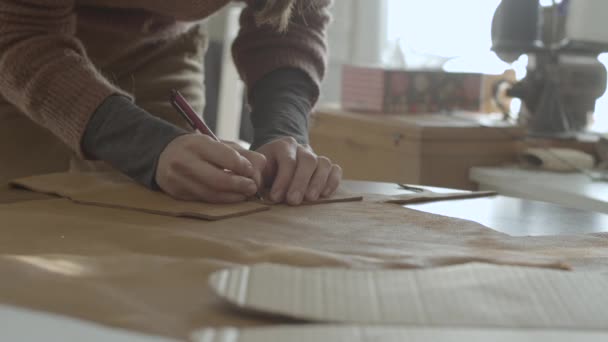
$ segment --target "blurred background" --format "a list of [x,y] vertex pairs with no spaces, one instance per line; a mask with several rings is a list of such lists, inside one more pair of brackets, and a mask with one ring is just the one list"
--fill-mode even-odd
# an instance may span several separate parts
[[[575,177],[577,181],[559,179],[571,189],[583,189],[581,182],[594,182],[594,190],[608,178],[603,171],[608,161],[608,112],[606,65],[608,61],[608,28],[602,15],[608,12],[607,0],[336,0],[332,10],[334,19],[329,31],[329,66],[320,102],[311,118],[311,144],[319,154],[327,155],[343,165],[346,178],[366,180],[418,184],[465,189],[493,189],[508,194],[517,179],[548,179],[544,172]],[[229,46],[238,29],[239,6],[233,6],[207,21],[212,41],[207,60],[208,105],[205,116],[222,138],[250,141],[252,134],[242,86],[230,61]],[[513,178],[514,170],[529,173]],[[608,187],[595,191],[608,192]]]
[[[330,66],[323,88],[321,103],[339,103],[341,99],[342,66],[346,64],[365,65],[378,65],[395,68],[426,69],[439,69],[451,72],[475,72],[498,75],[512,69],[519,81],[526,76],[529,59],[526,53],[512,63],[507,63],[500,59],[492,49],[492,21],[501,0],[428,0],[423,2],[414,0],[342,0],[335,2],[333,10],[334,18],[329,31],[330,51]],[[216,66],[208,69],[209,84],[220,82],[222,54],[226,44],[236,32],[236,18],[239,10],[236,4],[210,19],[208,23],[212,42],[208,58],[210,66]],[[604,92],[598,101],[591,125],[591,129],[602,132],[608,132],[608,115],[598,114],[608,109],[608,97]],[[212,101],[205,116],[215,125],[217,109]],[[547,12],[554,5],[552,0],[532,0]],[[519,98],[511,102],[513,113],[519,113],[521,105]],[[208,87],[211,101],[220,95],[216,87]],[[598,58],[601,63],[608,64],[608,53],[599,53]],[[241,133],[246,141],[251,136],[247,126]],[[566,1],[557,0],[555,4],[563,6]],[[518,23],[517,18],[513,18],[514,24]],[[246,127],[247,120],[241,120]],[[562,25],[566,18],[564,14]]]

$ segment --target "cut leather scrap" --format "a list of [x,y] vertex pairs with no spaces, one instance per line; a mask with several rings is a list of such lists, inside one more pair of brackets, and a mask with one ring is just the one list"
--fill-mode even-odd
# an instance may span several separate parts
[[441,193],[429,191],[424,191],[424,192],[392,196],[387,200],[383,200],[384,203],[389,203],[402,205],[419,203],[443,201],[463,199],[470,199],[486,197],[492,197],[497,195],[497,193],[493,191],[458,192]]

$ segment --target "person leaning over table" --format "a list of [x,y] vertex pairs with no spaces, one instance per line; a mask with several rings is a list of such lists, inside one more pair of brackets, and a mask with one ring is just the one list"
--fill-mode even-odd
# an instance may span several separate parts
[[341,182],[342,170],[327,158],[317,156],[307,144],[308,115],[319,96],[319,84],[325,72],[326,46],[326,28],[330,19],[328,11],[331,0],[247,0],[240,21],[240,30],[232,49],[234,60],[241,76],[248,87],[255,138],[250,152],[231,144],[214,142],[211,138],[188,131],[184,121],[168,103],[170,89],[178,89],[200,113],[204,105],[203,72],[202,61],[207,39],[200,22],[228,4],[230,0],[0,0],[0,163],[6,174],[19,175],[9,169],[17,167],[25,176],[46,168],[35,163],[40,160],[51,161],[63,159],[65,143],[82,160],[101,160],[150,188],[161,190],[178,199],[226,203],[242,201],[256,193],[263,183],[270,187],[270,200],[297,205],[303,201],[331,195]]

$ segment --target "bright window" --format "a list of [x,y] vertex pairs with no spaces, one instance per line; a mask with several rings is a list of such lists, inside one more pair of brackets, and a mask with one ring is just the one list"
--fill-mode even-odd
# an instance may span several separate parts
[[[500,74],[509,69],[515,69],[517,77],[521,79],[526,75],[527,56],[523,56],[512,65],[502,62],[492,50],[491,29],[493,16],[501,0],[388,0],[386,52],[383,57],[385,63],[397,67],[443,69],[450,72],[478,72],[490,74]],[[516,99],[512,103],[512,111],[518,111],[522,102]],[[400,58],[404,58],[404,63],[398,64]],[[395,60],[395,50],[400,52]]]
[[469,54],[488,52],[491,47],[491,20],[500,0],[407,0],[388,0],[388,41],[394,41],[399,39],[407,46],[424,53],[433,54],[445,57],[471,55]]
[[[383,58],[385,63],[394,63],[394,50],[399,46],[407,67],[414,68],[423,67],[433,67],[443,63],[443,70],[457,72],[480,72],[494,74],[499,74],[510,68],[515,69],[518,80],[525,77],[528,59],[525,55],[511,65],[502,62],[491,50],[491,27],[493,16],[501,0],[387,0],[387,32],[386,51]],[[608,92],[597,101],[595,122],[592,128],[599,131],[608,132]],[[599,59],[608,67],[608,54],[602,54]],[[553,0],[540,0],[540,6],[550,6]],[[512,110],[517,111],[521,102],[517,99],[512,105]]]

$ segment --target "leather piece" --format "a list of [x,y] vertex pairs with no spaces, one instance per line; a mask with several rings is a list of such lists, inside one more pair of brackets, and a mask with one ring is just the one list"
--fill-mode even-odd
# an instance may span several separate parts
[[193,331],[203,327],[244,327],[294,323],[285,319],[239,312],[221,303],[206,284],[208,275],[222,268],[266,262],[307,267],[331,267],[381,269],[424,268],[465,263],[474,261],[555,268],[569,267],[577,271],[608,272],[608,234],[597,234],[549,237],[511,237],[473,222],[434,215],[380,202],[376,198],[363,201],[300,207],[279,206],[254,215],[217,221],[203,221],[94,206],[83,206],[64,199],[30,201],[0,206],[0,275],[0,303],[58,313],[116,327],[185,339]]

